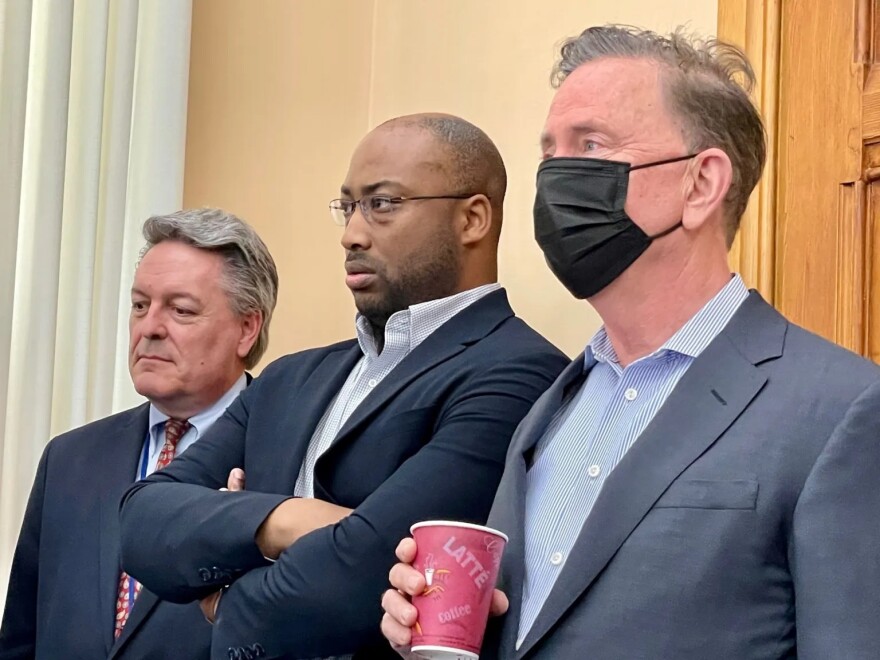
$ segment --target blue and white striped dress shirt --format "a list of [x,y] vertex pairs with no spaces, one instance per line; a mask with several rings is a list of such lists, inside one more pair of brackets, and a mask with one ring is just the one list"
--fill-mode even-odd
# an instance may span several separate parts
[[536,447],[533,464],[527,474],[525,530],[525,575],[517,643],[518,649],[537,617],[567,559],[607,477],[653,418],[689,367],[725,326],[749,294],[740,276],[734,275],[726,286],[655,352],[622,368],[603,326],[593,337],[585,352],[585,371],[589,372],[583,387],[556,414]]

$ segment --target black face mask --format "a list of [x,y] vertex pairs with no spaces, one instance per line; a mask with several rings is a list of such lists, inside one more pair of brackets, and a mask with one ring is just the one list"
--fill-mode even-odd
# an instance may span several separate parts
[[670,233],[682,225],[681,221],[653,236],[648,236],[624,211],[630,171],[692,159],[695,154],[630,167],[629,163],[589,158],[549,158],[538,167],[536,196],[534,208],[535,237],[553,273],[575,297],[581,299],[593,296],[612,282],[648,248],[652,241]]

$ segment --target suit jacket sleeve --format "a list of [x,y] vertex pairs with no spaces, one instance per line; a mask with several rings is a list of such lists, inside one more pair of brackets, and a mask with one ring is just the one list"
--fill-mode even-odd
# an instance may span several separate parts
[[794,585],[798,657],[807,660],[834,658],[867,659],[880,657],[880,502],[880,383],[868,388],[853,404],[830,438],[808,477],[795,509],[793,520],[793,538],[790,555]]
[[256,382],[238,397],[206,435],[164,469],[133,485],[123,497],[121,508],[121,543],[123,568],[164,600],[180,603],[189,602],[208,595],[249,569],[267,564],[255,544],[255,533],[264,519],[286,496],[254,492],[228,493],[217,490],[226,485],[229,470],[244,465],[244,448],[249,398],[260,388]]
[[41,458],[29,498],[22,527],[14,554],[2,624],[0,628],[0,660],[32,659],[35,654],[37,615],[37,597],[39,570],[40,533],[48,457],[51,448],[47,447]]
[[394,550],[400,539],[408,535],[410,524],[425,519],[486,520],[502,471],[507,448],[515,427],[567,362],[561,354],[542,351],[525,360],[499,363],[471,380],[468,386],[445,407],[429,441],[344,520],[304,536],[285,551],[274,565],[253,570],[235,582],[221,598],[212,644],[213,657],[225,658],[228,649],[260,644],[269,657],[322,657],[350,652],[379,639],[380,596],[387,587],[387,574],[395,560]]

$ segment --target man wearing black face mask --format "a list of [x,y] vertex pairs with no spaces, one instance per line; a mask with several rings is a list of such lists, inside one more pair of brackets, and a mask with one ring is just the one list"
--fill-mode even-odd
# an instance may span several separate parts
[[539,168],[534,216],[536,238],[552,271],[573,295],[579,299],[590,298],[604,289],[627,269],[652,243],[682,226],[683,220],[650,236],[625,213],[629,172],[689,160],[697,153],[634,166],[627,163],[595,158],[555,157],[546,159]]
[[[731,46],[613,26],[589,29],[564,45],[555,78],[560,84],[545,126],[534,213],[536,238],[552,271],[574,296],[588,299],[605,322],[586,349],[536,405],[517,430],[488,524],[510,535],[495,603],[491,622],[480,658],[655,658],[683,660],[713,658],[880,658],[880,487],[880,373],[876,366],[789,323],[729,271],[726,254],[764,162],[764,134],[760,118],[735,78],[755,79],[744,55]],[[419,613],[394,589],[384,595],[383,633],[403,649]],[[406,539],[397,550],[402,563],[392,568],[391,585],[412,596],[424,587],[424,579],[410,567],[415,542]]]

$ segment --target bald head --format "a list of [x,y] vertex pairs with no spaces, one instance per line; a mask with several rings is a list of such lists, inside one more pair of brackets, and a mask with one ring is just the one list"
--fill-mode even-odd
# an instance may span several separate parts
[[497,251],[506,178],[503,162],[493,143],[481,130],[462,119],[447,115],[423,114],[396,118],[379,126],[362,139],[353,154],[344,183],[340,188],[340,205],[347,203],[349,210],[342,239],[348,274],[346,282],[352,290],[358,310],[371,323],[375,336],[392,314],[422,302],[444,298],[497,280]]
[[398,117],[384,122],[375,130],[386,130],[400,128],[413,128],[423,130],[431,134],[444,149],[447,157],[438,162],[445,170],[451,193],[484,193],[490,198],[494,215],[497,219],[495,230],[499,232],[507,183],[506,171],[501,155],[493,142],[480,128],[457,116],[438,113],[424,113]]

